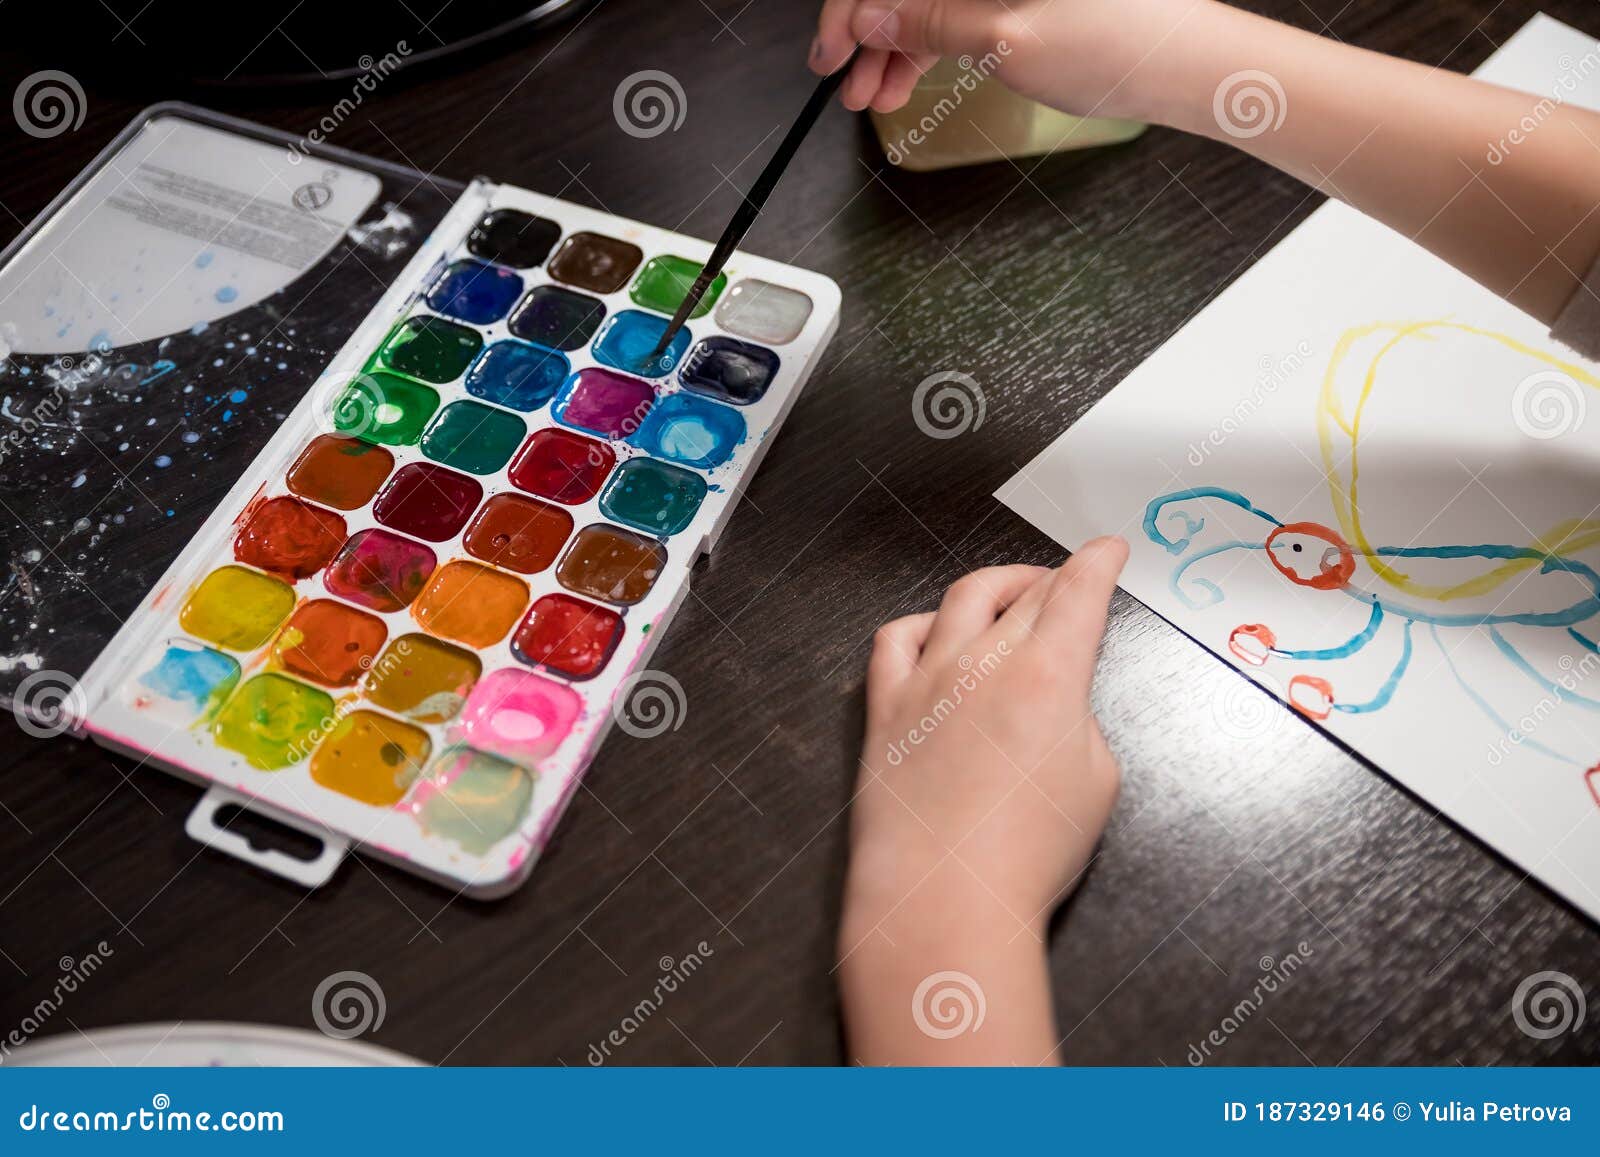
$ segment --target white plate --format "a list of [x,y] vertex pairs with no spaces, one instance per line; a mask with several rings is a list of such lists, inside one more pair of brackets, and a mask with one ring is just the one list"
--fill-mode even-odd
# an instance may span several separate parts
[[25,1045],[14,1052],[7,1064],[29,1067],[409,1067],[423,1065],[421,1061],[386,1048],[354,1040],[335,1039],[310,1030],[243,1023],[178,1022],[173,1024],[147,1024],[57,1035]]

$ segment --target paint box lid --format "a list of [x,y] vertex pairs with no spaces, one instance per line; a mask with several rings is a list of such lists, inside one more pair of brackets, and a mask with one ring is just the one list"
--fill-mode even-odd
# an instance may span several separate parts
[[165,104],[143,111],[0,256],[0,392],[7,400],[0,426],[0,491],[6,495],[4,545],[10,565],[0,603],[0,694],[39,735],[61,729],[60,710],[77,708],[75,683],[197,531],[445,213],[462,186],[185,105]]

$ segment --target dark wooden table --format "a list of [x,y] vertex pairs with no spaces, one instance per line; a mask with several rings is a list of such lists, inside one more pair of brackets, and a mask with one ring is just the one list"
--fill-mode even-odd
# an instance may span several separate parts
[[[355,859],[329,887],[308,895],[197,848],[181,831],[195,789],[79,742],[28,740],[7,726],[0,796],[0,1034],[17,1024],[54,985],[59,961],[107,939],[115,954],[48,1022],[46,1032],[160,1020],[244,1020],[310,1026],[313,990],[331,972],[361,969],[382,984],[388,1016],[372,1040],[435,1062],[579,1064],[652,993],[663,961],[709,946],[707,962],[611,1054],[614,1063],[837,1063],[844,1056],[831,966],[869,633],[884,619],[933,606],[944,585],[971,568],[1008,561],[1055,562],[1062,552],[991,499],[991,492],[1320,202],[1319,196],[1223,147],[1160,130],[1115,150],[927,175],[889,171],[864,121],[831,110],[746,247],[831,274],[846,293],[842,328],[657,659],[687,689],[686,725],[655,740],[611,739],[527,888],[495,904],[465,902],[397,871]],[[1263,699],[1280,723],[1252,744],[1219,733],[1210,704],[1234,673],[1131,599],[1118,596],[1096,696],[1126,787],[1096,866],[1057,922],[1052,957],[1066,1056],[1079,1063],[1179,1064],[1250,995],[1264,966],[1300,951],[1302,966],[1213,1053],[1220,1064],[1577,1062],[1600,1055],[1600,1018],[1548,1042],[1523,1035],[1508,1011],[1519,981],[1546,968],[1574,975],[1598,1000],[1596,927],[1335,743]],[[813,82],[801,66],[813,6],[784,0],[711,0],[667,6],[608,0],[585,18],[443,74],[386,81],[332,136],[331,143],[462,179],[481,173],[703,236],[714,235]],[[1474,67],[1539,7],[1519,0],[1275,0],[1262,9],[1349,41],[1460,71]],[[0,229],[12,236],[146,101],[85,76],[89,115],[78,132],[39,143],[5,123]],[[621,77],[648,67],[673,71],[689,97],[682,130],[645,142],[620,133],[610,99]],[[947,442],[919,435],[909,399],[917,382],[942,369],[973,374],[990,401],[982,429]],[[328,109],[327,93],[267,97],[234,91],[206,97],[213,106],[300,133]],[[5,44],[4,92],[28,71],[72,65],[68,45]],[[1600,13],[1583,0],[1545,0],[1545,10],[1600,34]]]

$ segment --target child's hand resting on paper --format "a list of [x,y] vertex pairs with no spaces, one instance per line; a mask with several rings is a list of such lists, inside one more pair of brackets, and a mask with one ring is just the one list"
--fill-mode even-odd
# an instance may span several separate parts
[[[1051,1063],[1056,1046],[1044,938],[1048,918],[1088,864],[1117,796],[1119,771],[1089,708],[1089,689],[1109,603],[1129,548],[1118,538],[1090,542],[1058,570],[1021,565],[980,570],[951,586],[938,610],[890,622],[876,636],[867,676],[868,722],[852,815],[851,854],[840,935],[841,983],[853,1061],[870,1064]],[[982,1030],[940,1037],[924,1030],[949,1028],[955,991],[981,989],[986,1007]]]

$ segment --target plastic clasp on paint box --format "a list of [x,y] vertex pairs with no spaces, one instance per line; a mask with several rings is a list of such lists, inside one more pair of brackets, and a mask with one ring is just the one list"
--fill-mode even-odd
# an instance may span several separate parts
[[320,850],[311,858],[300,858],[274,848],[258,847],[251,837],[217,821],[219,812],[230,807],[261,816],[246,798],[224,788],[212,786],[199,800],[186,820],[185,830],[190,837],[207,846],[308,888],[320,887],[331,879],[349,849],[349,842],[319,829],[276,815],[267,818],[305,835],[320,844]]

